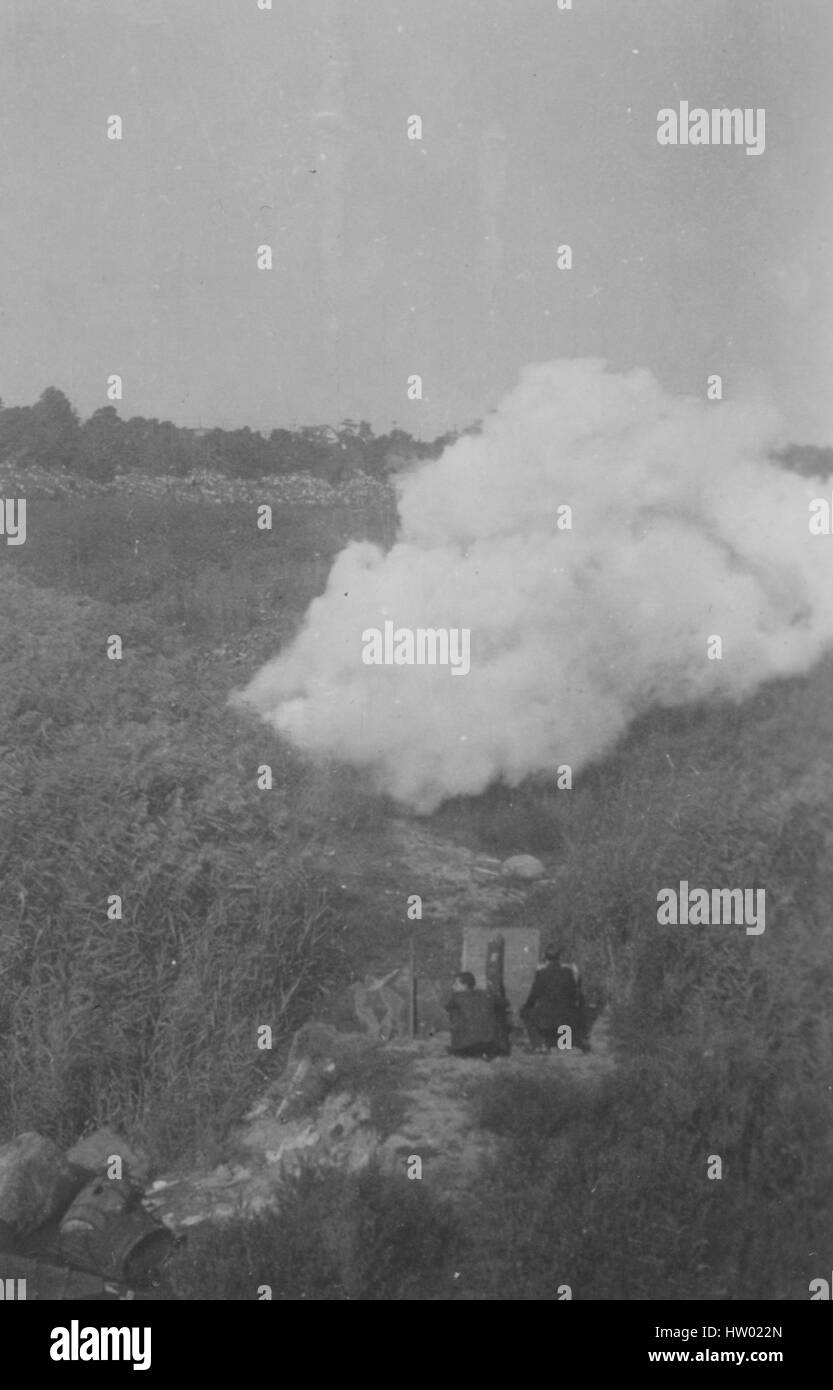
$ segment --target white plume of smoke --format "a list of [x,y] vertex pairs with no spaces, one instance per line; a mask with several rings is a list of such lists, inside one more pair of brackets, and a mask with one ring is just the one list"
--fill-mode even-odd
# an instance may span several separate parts
[[[350,543],[335,560],[325,593],[311,604],[300,635],[236,697],[310,755],[329,755],[372,772],[377,787],[422,814],[446,798],[570,765],[574,772],[609,748],[634,717],[656,703],[670,707],[706,697],[744,697],[766,679],[807,670],[833,637],[830,575],[833,539],[810,535],[808,503],[826,489],[821,480],[799,478],[767,461],[768,450],[782,442],[778,417],[762,402],[718,402],[668,396],[647,370],[610,374],[601,360],[589,359],[530,366],[478,435],[465,436],[400,482],[400,538],[387,555],[372,543]],[[454,678],[448,666],[368,666],[361,661],[363,630],[383,627],[387,618],[398,628],[468,628],[471,632],[471,672]],[[723,641],[723,660],[707,659],[707,640],[717,634]],[[572,530],[557,529],[557,508],[572,508]]]

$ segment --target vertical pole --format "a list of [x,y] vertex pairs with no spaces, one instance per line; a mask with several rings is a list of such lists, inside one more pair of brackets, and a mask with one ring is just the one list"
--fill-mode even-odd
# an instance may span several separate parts
[[417,993],[415,963],[415,934],[412,929],[410,943],[410,978],[409,1001],[409,1032],[412,1039],[416,1038],[417,1030]]

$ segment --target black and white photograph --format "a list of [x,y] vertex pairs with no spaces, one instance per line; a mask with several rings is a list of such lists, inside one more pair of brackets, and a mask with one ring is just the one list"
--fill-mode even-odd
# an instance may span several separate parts
[[[133,1308],[54,1310],[48,1365],[116,1360],[149,1370],[154,1304],[299,1302],[533,1302],[642,1304],[647,1320],[632,1362],[789,1362],[775,1304],[831,1301],[833,1273],[833,9],[824,0],[1,0],[0,32],[0,1298],[10,1327],[16,1303],[131,1303]],[[261,1307],[258,1336],[286,1326]]]

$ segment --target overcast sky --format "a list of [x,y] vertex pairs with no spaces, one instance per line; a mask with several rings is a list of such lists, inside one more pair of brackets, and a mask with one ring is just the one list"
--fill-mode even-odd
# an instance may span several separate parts
[[[0,130],[4,192],[0,234],[0,393],[7,404],[31,402],[50,383],[64,389],[85,416],[106,402],[105,377],[119,371],[126,390],[119,410],[193,424],[258,427],[364,417],[380,430],[395,422],[423,436],[470,422],[492,408],[527,362],[565,356],[603,356],[616,368],[647,365],[673,390],[702,395],[708,372],[721,372],[726,396],[753,386],[776,399],[796,440],[833,443],[831,217],[833,7],[828,0],[573,0],[572,12],[559,11],[556,0],[274,0],[271,13],[241,0],[5,0],[0,21]],[[766,108],[766,150],[759,158],[736,147],[660,147],[656,112],[683,100],[696,105]],[[405,383],[412,372],[423,376],[425,400],[408,401]],[[409,142],[405,123],[412,113],[423,118],[424,139]],[[574,270],[557,270],[556,246],[573,246]],[[274,269],[257,270],[256,248],[272,244]],[[105,138],[110,114],[124,119],[122,142]]]

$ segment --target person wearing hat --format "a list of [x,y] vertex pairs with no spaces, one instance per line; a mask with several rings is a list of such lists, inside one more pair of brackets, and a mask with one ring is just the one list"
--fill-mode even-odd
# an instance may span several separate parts
[[[584,1011],[581,987],[577,967],[561,964],[559,947],[550,945],[545,951],[526,1001],[519,1012],[526,1029],[529,1043],[529,1052],[548,1052],[561,1041],[563,1048],[568,1037],[571,1045],[587,1050],[584,1035]],[[570,1028],[570,1034],[558,1032],[566,1026]]]

